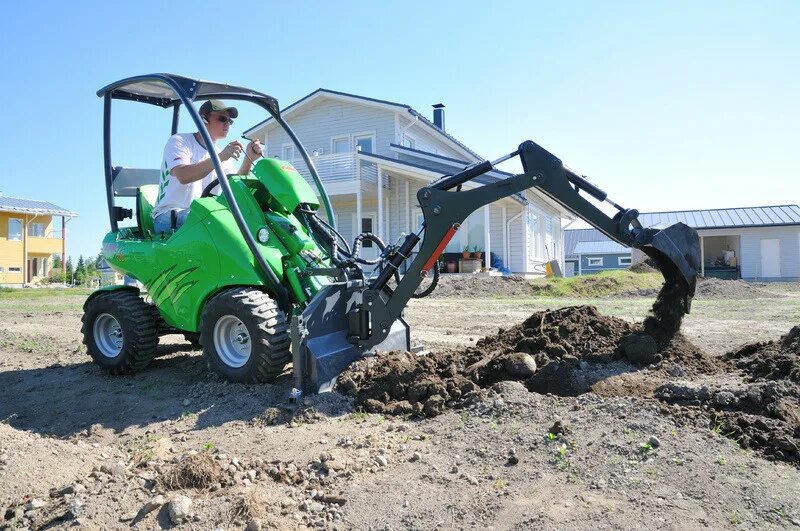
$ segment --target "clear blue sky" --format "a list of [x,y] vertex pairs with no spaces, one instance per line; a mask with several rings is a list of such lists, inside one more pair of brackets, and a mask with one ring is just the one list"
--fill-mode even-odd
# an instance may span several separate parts
[[[169,72],[253,87],[276,96],[284,106],[320,87],[406,103],[429,115],[431,103],[446,103],[448,131],[489,159],[514,149],[525,138],[536,140],[603,188],[619,203],[645,211],[793,203],[799,202],[800,130],[800,2],[563,2],[438,2],[408,0],[401,2],[115,2],[15,2],[3,6],[5,24],[0,35],[2,109],[0,189],[4,195],[50,201],[81,214],[69,224],[68,255],[97,254],[108,224],[103,186],[101,102],[94,92],[105,84],[130,75]],[[157,168],[170,123],[166,111],[130,105],[115,114],[115,164]],[[236,136],[260,117],[246,112],[235,126]]]

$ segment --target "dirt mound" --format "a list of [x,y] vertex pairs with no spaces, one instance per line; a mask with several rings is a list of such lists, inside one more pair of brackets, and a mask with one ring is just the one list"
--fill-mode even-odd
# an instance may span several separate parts
[[711,428],[734,439],[746,448],[757,448],[768,457],[800,463],[800,326],[795,326],[777,341],[748,344],[736,351],[727,353],[723,359],[732,371],[740,372],[744,379],[744,384],[729,386],[718,384],[711,386],[683,383],[678,384],[672,383],[661,386],[654,393],[656,397],[668,402],[691,406],[703,406],[711,409]]
[[533,293],[531,283],[523,277],[511,275],[505,276],[489,276],[477,275],[469,277],[442,275],[436,288],[430,296],[435,297],[508,297],[529,296]]
[[628,268],[631,272],[638,273],[649,273],[658,271],[658,269],[651,264],[648,259],[639,263],[635,264]]
[[635,371],[644,366],[666,360],[686,366],[689,371],[714,370],[715,364],[710,358],[679,335],[669,336],[663,327],[653,325],[655,319],[638,326],[618,318],[603,316],[592,306],[578,306],[549,311],[536,312],[520,324],[479,340],[476,345],[462,350],[449,350],[418,356],[410,353],[394,352],[357,361],[339,376],[338,391],[356,398],[356,403],[369,412],[434,416],[473,397],[483,388],[500,381],[514,380],[523,381],[532,392],[573,395],[588,391],[599,381],[619,373]]
[[745,372],[751,381],[756,381],[760,379],[775,380],[788,380],[800,385],[800,326],[795,326],[777,341],[760,342],[746,345],[738,350],[725,354],[725,360],[729,361],[732,366]]
[[710,277],[702,277],[698,279],[695,296],[699,298],[724,299],[774,298],[781,298],[781,295],[769,292],[762,288],[767,285],[762,283],[752,283],[741,280],[727,280]]

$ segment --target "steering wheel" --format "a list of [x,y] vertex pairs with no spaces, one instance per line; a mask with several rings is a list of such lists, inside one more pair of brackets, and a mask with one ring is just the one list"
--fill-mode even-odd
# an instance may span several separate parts
[[220,179],[216,178],[212,181],[204,188],[200,197],[204,198],[212,196],[211,192],[218,184],[219,186],[219,180]]

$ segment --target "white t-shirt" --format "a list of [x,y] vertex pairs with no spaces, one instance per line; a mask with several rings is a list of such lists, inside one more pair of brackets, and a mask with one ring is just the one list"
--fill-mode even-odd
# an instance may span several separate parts
[[[217,173],[213,170],[202,179],[188,184],[181,184],[177,178],[170,173],[172,169],[179,166],[197,163],[209,158],[209,152],[198,143],[193,133],[182,133],[171,136],[165,146],[157,201],[153,211],[154,218],[160,214],[176,209],[188,209],[192,201],[200,197],[205,187],[217,177]],[[222,161],[222,169],[227,174],[237,173],[232,160]]]

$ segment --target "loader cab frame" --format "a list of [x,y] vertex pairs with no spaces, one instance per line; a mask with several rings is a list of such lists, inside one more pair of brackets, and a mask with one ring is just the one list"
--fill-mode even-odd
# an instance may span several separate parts
[[[101,88],[96,94],[104,99],[103,129],[105,185],[111,231],[119,232],[118,222],[133,216],[133,212],[116,205],[115,196],[128,195],[144,182],[136,182],[137,178],[120,167],[113,167],[111,151],[111,118],[112,100],[117,99],[149,104],[172,110],[171,134],[176,134],[180,119],[181,106],[185,109],[207,146],[213,145],[210,135],[192,102],[197,100],[220,99],[251,102],[263,108],[284,130],[305,162],[314,181],[328,218],[335,227],[335,219],[329,197],[312,161],[304,147],[294,132],[281,116],[278,101],[271,96],[251,89],[214,82],[192,79],[171,74],[157,73],[126,78]],[[209,153],[220,187],[239,229],[261,270],[277,289],[278,304],[285,309],[291,308],[291,303],[287,293],[258,250],[254,236],[249,230],[222,168],[218,154],[212,149]],[[125,183],[128,194],[118,193],[124,177],[130,180]]]

